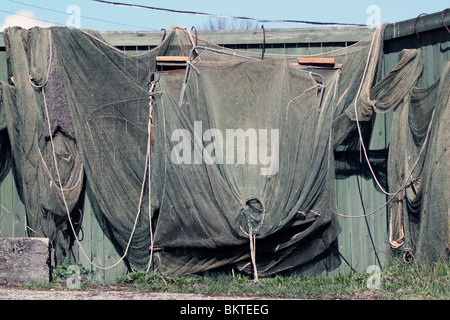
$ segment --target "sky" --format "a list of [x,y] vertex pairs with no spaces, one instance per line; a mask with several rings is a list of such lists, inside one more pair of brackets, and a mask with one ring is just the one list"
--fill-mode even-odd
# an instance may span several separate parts
[[[313,1],[293,0],[227,0],[223,1],[203,0],[112,0],[117,2],[171,9],[201,12],[224,16],[237,17],[241,16],[269,20],[303,20],[321,22],[335,22],[353,24],[376,25],[386,22],[396,22],[414,18],[423,13],[429,14],[442,11],[450,6],[449,0],[384,0],[380,1],[370,0],[317,0]],[[193,25],[198,29],[205,29],[212,18],[195,15],[172,13],[100,3],[87,0],[0,0],[0,31],[8,27],[17,25],[26,28],[37,26],[45,27],[54,26],[65,26],[102,31],[130,31],[159,30],[175,25],[191,28]],[[318,27],[314,25],[309,25],[286,23],[262,23],[266,29],[277,28]],[[233,20],[226,19],[230,26],[239,26],[240,21],[233,24]]]

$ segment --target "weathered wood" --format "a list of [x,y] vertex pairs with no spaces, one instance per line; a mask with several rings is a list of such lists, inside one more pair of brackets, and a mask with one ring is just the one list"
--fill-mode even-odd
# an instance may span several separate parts
[[[266,37],[265,41],[266,45],[271,44],[298,43],[352,42],[356,42],[372,34],[375,29],[367,27],[325,27],[323,28],[286,28],[266,29]],[[262,44],[264,39],[261,29],[237,29],[233,30],[199,30],[197,33],[199,38],[221,45]],[[156,46],[161,43],[163,32],[159,31],[123,31],[119,32],[115,31],[100,31],[101,36],[109,43],[116,46]]]
[[[419,33],[429,31],[435,29],[444,28],[444,25],[442,21],[441,12],[437,12],[428,15],[414,18],[411,19],[393,23],[388,25],[385,30],[384,37],[385,41],[402,37],[407,36],[413,35],[417,32]],[[450,26],[450,10],[448,10],[444,17],[444,21],[447,26]]]
[[335,63],[335,59],[326,57],[327,58],[321,57],[300,57],[297,59],[299,64],[333,64]]
[[330,67],[334,67],[335,63],[335,59],[334,58],[312,57],[300,57],[297,59],[299,65],[314,66]]
[[186,62],[188,59],[188,57],[186,56],[157,56],[156,59],[157,62]]
[[0,284],[17,283],[44,282],[50,282],[51,272],[50,263],[51,259],[50,242],[48,238],[0,238]]

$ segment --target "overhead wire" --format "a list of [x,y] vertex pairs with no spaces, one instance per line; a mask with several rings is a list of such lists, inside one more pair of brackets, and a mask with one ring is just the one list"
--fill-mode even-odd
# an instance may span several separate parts
[[[113,21],[87,16],[80,15],[80,18],[95,21],[106,23],[123,26],[142,29],[155,31],[158,29],[141,26]],[[51,12],[62,14],[68,16],[72,15],[71,14],[71,13],[50,8],[40,6],[19,1],[13,0],[8,0],[11,2],[23,5],[28,7],[33,8],[39,9]],[[59,23],[52,21],[44,20],[36,18],[33,18],[41,21],[55,24],[56,25],[63,26],[66,24]],[[29,16],[21,15],[16,13],[0,10],[0,11],[20,16],[28,17]]]
[[215,14],[197,11],[181,10],[166,8],[137,4],[133,4],[113,1],[97,0],[87,0],[87,1],[117,6],[137,8],[163,12],[170,13],[192,15],[203,16],[207,17],[228,19],[237,20],[242,20],[258,22],[263,23],[283,23],[298,24],[315,25],[319,25],[350,26],[357,26],[359,27],[368,25],[362,24],[347,23],[331,22],[322,22],[301,20],[285,19],[261,19],[242,16],[237,17],[233,16],[217,15]]
[[41,19],[33,17],[31,17],[28,15],[26,15],[9,11],[0,9],[0,13],[1,12],[5,13],[22,17],[29,18],[43,22],[54,24],[56,25],[63,26],[64,24],[59,23],[52,21]]

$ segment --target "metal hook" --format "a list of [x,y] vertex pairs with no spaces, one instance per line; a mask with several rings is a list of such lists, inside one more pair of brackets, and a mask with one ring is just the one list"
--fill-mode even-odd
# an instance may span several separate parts
[[[149,84],[153,82],[155,83],[159,82],[160,78],[160,73],[156,71],[151,71],[153,72],[149,72],[148,78],[148,82]],[[154,79],[154,75],[156,74],[158,75],[158,79],[156,80]]]
[[197,46],[198,40],[197,34],[197,30],[195,26],[193,26],[191,27],[191,31],[194,30],[195,34],[195,46]]
[[[190,63],[193,55],[196,50],[200,49],[221,54],[232,56],[249,60],[256,61],[261,61],[256,58],[251,57],[225,51],[207,47],[203,46],[197,46],[192,48],[189,55],[185,73],[183,81],[180,95],[178,103],[178,106],[181,107],[187,83],[188,76],[190,69],[191,64]],[[322,102],[325,85],[325,80],[323,76],[317,73],[312,72],[302,69],[297,69],[300,71],[313,76],[319,77],[322,81],[319,99],[318,104],[318,109],[320,113],[321,102]]]
[[422,49],[422,44],[420,40],[420,37],[417,30],[417,23],[418,19],[422,16],[424,16],[428,15],[427,13],[423,13],[419,15],[418,15],[415,20],[414,23],[414,30],[416,35],[421,49]]
[[445,15],[448,10],[450,10],[450,8],[448,8],[444,9],[441,13],[441,19],[444,26],[450,34],[450,29],[448,27],[445,23]]
[[79,208],[77,208],[79,213],[79,217],[78,221],[73,221],[72,216],[70,217],[72,221],[75,225],[77,225],[81,223],[83,217],[83,213],[81,209]]
[[162,43],[165,39],[167,30],[164,28],[163,28],[160,30],[165,32],[164,33],[161,41]]
[[265,42],[266,38],[265,33],[264,25],[261,25],[261,29],[263,30],[263,38],[262,53],[261,60],[265,59],[264,58],[265,48]]
[[[194,47],[198,47],[197,46],[198,41],[197,30],[195,26],[192,26],[191,28],[191,32],[193,29],[195,33],[195,43]],[[194,52],[194,56],[195,56],[194,58],[199,55],[196,53],[198,52]]]

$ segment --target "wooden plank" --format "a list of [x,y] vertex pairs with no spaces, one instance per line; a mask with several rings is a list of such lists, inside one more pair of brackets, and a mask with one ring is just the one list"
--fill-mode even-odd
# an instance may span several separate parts
[[0,81],[2,81],[7,82],[8,80],[7,61],[6,58],[6,52],[4,51],[0,51]]
[[[356,42],[372,34],[375,29],[366,27],[326,27],[322,28],[286,28],[266,29],[266,44],[303,43],[308,42],[312,43],[325,42],[342,42],[351,41]],[[263,44],[263,35],[261,29],[236,29],[234,30],[199,30],[197,33],[199,38],[221,45],[242,44]],[[161,43],[163,32],[157,31],[125,31],[121,32],[113,31],[101,31],[100,34],[107,42],[115,46],[141,46],[145,45],[156,46]]]
[[186,68],[187,64],[187,60],[190,59],[186,56],[158,56],[156,57],[157,65],[160,70],[165,70],[163,71],[172,70],[182,69]]
[[[104,222],[102,218],[99,222],[95,217],[92,212],[91,225],[91,258],[92,262],[101,267],[105,267],[104,243],[106,238],[103,231],[102,226]],[[94,266],[94,280],[99,283],[104,283],[105,275],[105,270],[96,268]]]
[[[388,206],[373,215],[372,233],[375,246],[373,254],[375,259],[373,264],[384,266],[387,260],[386,252],[388,235]],[[392,118],[392,110],[389,114],[376,114],[373,130],[371,141],[369,147],[370,150],[387,150],[389,144],[390,122],[388,123],[388,118]],[[369,210],[370,212],[376,209],[385,203],[389,198],[381,192],[373,192],[374,197],[372,206]]]
[[[12,201],[14,213],[18,219],[14,219],[13,225],[14,231],[14,237],[25,237],[29,234],[26,226],[27,222],[26,212],[25,205],[21,201],[17,189],[14,179],[12,179]],[[42,237],[42,234],[38,234],[32,233],[34,237],[38,236]]]
[[14,213],[12,191],[13,193],[13,177],[11,171],[5,178],[2,183],[0,187],[1,201],[0,229],[0,237],[14,237]]
[[[104,244],[105,266],[109,267],[117,263],[121,258],[121,257],[117,252],[114,246],[109,239],[105,236]],[[125,275],[128,270],[125,264],[122,260],[118,265],[112,268],[105,270],[104,283],[109,284],[115,284],[117,276]]]
[[188,59],[188,57],[186,56],[157,56],[156,59],[157,62],[186,62]]
[[326,57],[327,58],[319,57],[300,57],[297,59],[299,64],[314,65],[334,65],[335,61],[335,59]]
[[329,69],[338,69],[342,68],[342,64],[335,64],[335,59],[333,58],[311,57],[300,57],[296,60],[298,60],[298,64],[297,65],[303,68],[310,68]]
[[[341,229],[341,232],[338,237],[338,246],[339,252],[341,256],[341,264],[338,269],[337,272],[341,274],[349,274],[352,270],[352,250],[351,252],[352,244],[352,234],[350,231],[350,227],[351,219],[343,217],[338,217],[338,221]],[[338,206],[338,212],[341,214],[348,215],[351,213],[350,209],[351,197],[348,192],[350,184],[349,178],[341,180],[336,180],[336,190]]]
[[[351,248],[352,264],[352,268],[358,272],[364,272],[364,262],[367,257],[366,256],[364,248],[365,237],[364,228],[363,222],[361,218],[350,218],[350,230],[348,230],[352,236]],[[350,184],[348,192],[351,200],[350,205],[350,211],[348,214],[353,216],[360,215],[364,213],[360,198],[360,194],[361,190],[360,188],[358,179],[361,179],[357,175],[349,177]]]
[[[91,205],[85,194],[85,198],[84,201],[84,205],[82,209],[83,215],[81,227],[81,231],[77,234],[81,245],[83,249],[84,255],[77,242],[76,241],[72,247],[72,249],[76,261],[81,263],[84,268],[93,272],[96,272],[89,260],[92,259],[92,224],[91,220],[95,219],[92,214]],[[86,258],[84,254],[87,256]]]

